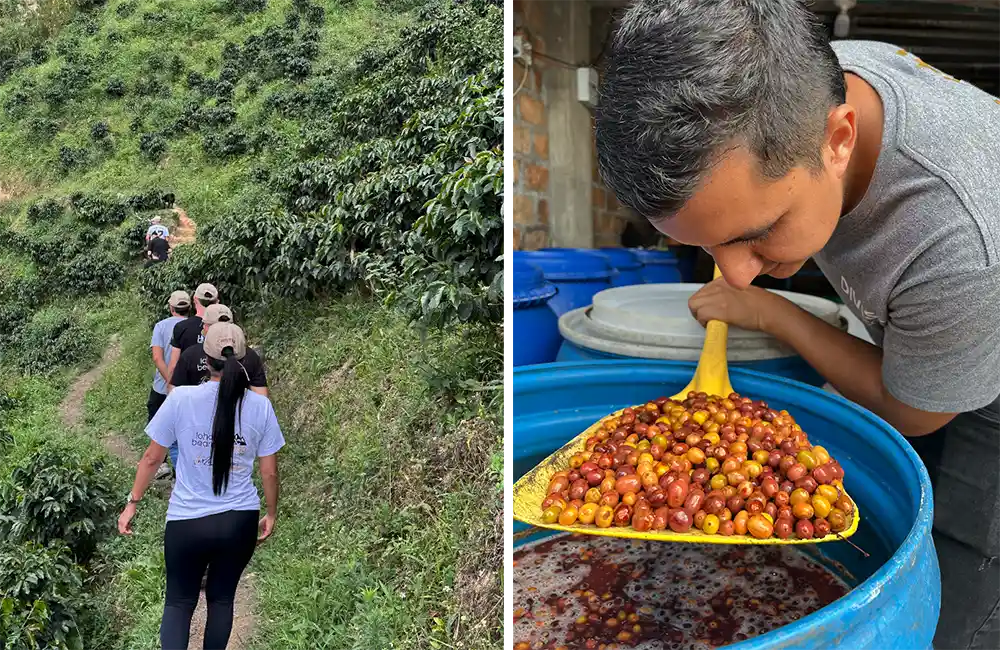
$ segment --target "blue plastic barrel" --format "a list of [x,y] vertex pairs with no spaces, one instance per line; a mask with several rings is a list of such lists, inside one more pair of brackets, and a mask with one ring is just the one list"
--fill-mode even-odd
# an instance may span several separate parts
[[518,366],[543,363],[554,361],[562,341],[558,328],[558,318],[548,303],[557,293],[557,289],[545,279],[542,271],[515,256],[512,262],[513,292],[513,366]]
[[[844,468],[846,486],[863,515],[857,532],[850,540],[871,554],[866,558],[847,543],[831,542],[808,547],[844,567],[841,575],[854,588],[844,597],[800,620],[763,635],[726,647],[732,650],[828,650],[835,647],[856,650],[930,650],[940,610],[940,573],[931,535],[933,502],[931,485],[925,467],[907,441],[882,419],[838,396],[790,380],[734,368],[729,374],[736,392],[767,401],[772,408],[790,410],[814,443],[824,445]],[[513,430],[514,474],[516,478],[599,419],[615,410],[681,391],[693,374],[695,363],[629,360],[617,361],[545,364],[513,371]],[[516,545],[530,542],[550,533],[540,533],[519,540]],[[515,532],[526,528],[515,521]]]
[[642,274],[643,264],[633,252],[627,249],[606,247],[594,251],[605,256],[618,273],[612,280],[613,287],[641,284],[645,281]]
[[673,283],[682,281],[682,276],[678,264],[678,260],[675,254],[669,250],[657,249],[641,249],[635,248],[630,250],[643,264],[642,273],[645,283]]
[[543,252],[552,252],[575,251],[602,255],[615,272],[612,276],[611,287],[625,286],[644,283],[642,272],[643,265],[631,250],[623,248],[605,247],[606,248],[594,249],[576,248],[572,249],[562,248],[544,248],[539,250]]
[[549,304],[557,316],[576,308],[589,305],[594,294],[610,287],[615,272],[605,257],[594,252],[574,249],[551,249],[543,251],[515,251],[514,258],[518,258],[541,269],[546,279],[558,288],[558,293],[550,300]]
[[676,251],[676,255],[678,262],[678,268],[683,282],[694,282],[698,256],[700,249],[692,246],[681,246]]

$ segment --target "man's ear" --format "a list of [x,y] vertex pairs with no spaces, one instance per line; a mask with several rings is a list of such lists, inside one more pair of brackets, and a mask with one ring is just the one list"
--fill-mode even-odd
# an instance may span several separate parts
[[841,179],[846,173],[848,164],[857,141],[857,111],[850,104],[841,104],[830,111],[828,115],[822,153],[824,166]]

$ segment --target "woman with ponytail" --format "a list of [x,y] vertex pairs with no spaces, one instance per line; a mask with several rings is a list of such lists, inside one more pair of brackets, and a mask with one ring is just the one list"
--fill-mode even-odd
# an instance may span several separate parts
[[[258,544],[272,534],[277,513],[278,481],[276,453],[285,443],[269,399],[250,390],[250,376],[242,362],[247,350],[243,330],[230,322],[212,324],[205,337],[204,350],[211,369],[211,380],[197,386],[175,387],[146,429],[151,441],[140,463],[127,506],[117,522],[121,534],[132,534],[131,521],[146,489],[172,443],[178,443],[177,479],[168,506],[164,544],[167,578],[166,599],[160,633],[162,650],[187,650],[191,619],[198,600],[202,577],[206,575],[207,618],[204,639],[204,650],[225,650],[232,628],[234,599],[237,585]],[[252,477],[254,458],[258,459],[266,504],[266,515],[258,521],[262,504]]]

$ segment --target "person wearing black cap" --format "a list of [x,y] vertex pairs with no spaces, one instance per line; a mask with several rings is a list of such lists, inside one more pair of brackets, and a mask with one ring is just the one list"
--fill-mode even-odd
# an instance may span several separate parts
[[[177,386],[192,386],[211,380],[210,364],[201,342],[185,349],[176,364],[167,389],[169,393]],[[263,364],[258,353],[248,346],[242,362],[248,374],[251,390],[268,397],[267,382]],[[233,322],[233,315],[229,307],[219,304],[213,304],[206,308],[203,317],[203,334],[207,334],[208,328],[219,322]]]
[[[172,391],[145,431],[151,439],[138,468],[126,507],[117,521],[120,534],[130,535],[137,508],[169,446],[177,442],[180,450],[176,482],[169,501],[164,542],[167,583],[164,610],[159,637],[163,650],[185,650],[188,646],[192,614],[197,604],[202,576],[206,575],[207,617],[204,638],[204,648],[225,648],[231,634],[235,593],[240,579],[258,544],[269,537],[275,528],[279,487],[276,453],[285,445],[270,399],[249,390],[250,379],[242,362],[247,352],[244,331],[232,323],[220,322],[210,327],[203,345],[211,366],[211,380],[196,386],[181,386]],[[261,501],[252,477],[255,457],[258,461],[266,504],[266,515],[258,521]]]

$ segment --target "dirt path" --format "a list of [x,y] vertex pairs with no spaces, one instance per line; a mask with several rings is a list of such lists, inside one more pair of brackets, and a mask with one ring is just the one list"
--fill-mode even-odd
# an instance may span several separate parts
[[196,225],[194,221],[189,218],[186,212],[181,208],[175,206],[172,210],[176,215],[178,219],[178,225],[171,238],[171,242],[173,246],[184,244],[193,243],[196,237]]
[[121,353],[121,348],[118,336],[114,334],[108,347],[105,351],[99,364],[76,379],[73,383],[68,393],[60,405],[59,409],[62,422],[68,428],[76,428],[83,420],[84,399],[86,394],[103,375],[107,368],[118,359]]
[[[239,583],[235,597],[233,626],[227,650],[242,650],[249,645],[252,638],[256,622],[250,605],[253,601],[255,596],[254,582],[255,574],[248,571],[243,574]],[[204,591],[199,596],[199,601],[192,619],[188,650],[203,650],[203,638],[207,612]]]

